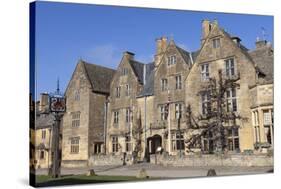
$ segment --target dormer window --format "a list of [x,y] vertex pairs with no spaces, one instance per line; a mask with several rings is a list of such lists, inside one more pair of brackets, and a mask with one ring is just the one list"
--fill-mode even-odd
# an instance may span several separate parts
[[176,56],[174,55],[170,56],[168,58],[168,65],[171,65],[176,64]]
[[212,43],[213,41],[213,48],[219,48],[220,46],[220,38],[216,38],[214,39],[213,39]]

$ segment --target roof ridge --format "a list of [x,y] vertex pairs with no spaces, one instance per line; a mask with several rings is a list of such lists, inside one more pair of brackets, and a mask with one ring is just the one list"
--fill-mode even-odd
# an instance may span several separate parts
[[187,52],[188,53],[192,53],[186,50],[181,47],[180,47],[177,45],[175,45],[176,47],[183,51]]
[[146,63],[141,62],[136,60],[129,60],[136,63],[145,65]]
[[108,69],[113,71],[117,71],[115,69],[104,66],[97,64],[87,62],[83,60],[82,62],[85,64],[88,64],[89,65],[98,67]]

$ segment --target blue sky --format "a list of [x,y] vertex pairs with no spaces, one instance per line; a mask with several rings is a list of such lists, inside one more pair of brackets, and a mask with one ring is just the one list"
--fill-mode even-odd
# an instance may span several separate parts
[[266,39],[273,43],[273,17],[269,16],[232,14],[169,10],[118,7],[110,6],[100,6],[84,4],[57,3],[51,2],[37,2],[36,11],[36,53],[37,75],[37,90],[38,94],[42,92],[54,92],[56,88],[56,81],[59,76],[61,90],[64,91],[69,81],[77,63],[80,58],[86,61],[112,68],[116,68],[120,62],[123,52],[127,50],[136,53],[135,58],[140,61],[147,62],[153,61],[153,55],[155,51],[155,38],[162,36],[173,37],[176,43],[187,50],[192,51],[196,50],[200,47],[201,21],[204,19],[212,20],[217,19],[221,27],[231,34],[240,36],[244,45],[253,50],[257,36],[262,37],[262,27],[265,28]]

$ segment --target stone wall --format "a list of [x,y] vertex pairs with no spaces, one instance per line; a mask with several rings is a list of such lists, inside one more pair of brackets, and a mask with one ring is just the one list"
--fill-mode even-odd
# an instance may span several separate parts
[[[110,86],[110,94],[108,107],[107,124],[107,144],[106,142],[107,149],[107,153],[112,153],[113,149],[112,148],[112,136],[118,137],[118,141],[119,145],[118,152],[114,152],[118,155],[122,155],[123,152],[125,152],[125,141],[125,135],[130,132],[130,127],[137,128],[138,118],[138,112],[137,101],[136,97],[142,88],[142,84],[140,83],[138,78],[134,70],[132,65],[132,61],[134,61],[134,57],[125,52],[124,55],[119,66],[118,66],[116,74],[115,74]],[[114,112],[118,112],[118,123],[114,123]],[[120,87],[120,97],[116,96],[116,87]],[[126,121],[126,111],[129,110],[130,112],[129,118],[129,122]],[[126,94],[126,85],[129,85],[129,94]],[[127,74],[123,74],[123,69],[127,69]],[[134,143],[134,140],[131,142]]]
[[[69,160],[67,161],[76,160],[82,160],[86,161],[88,158],[88,146],[89,124],[89,108],[90,102],[89,100],[91,91],[90,90],[91,86],[87,77],[84,70],[83,63],[78,63],[71,80],[66,91],[66,106],[67,108],[62,121],[63,125],[62,142],[62,160]],[[79,153],[71,153],[71,137],[79,137]],[[76,112],[80,112],[80,119],[79,117],[80,122],[78,127],[72,127],[72,114]],[[76,93],[79,93],[80,98],[75,100]]]
[[86,160],[62,160],[61,165],[62,168],[81,168],[88,167],[88,161]]
[[[198,92],[204,91],[204,89],[208,87],[209,83],[201,78],[201,65],[208,64],[209,70],[209,77],[214,78],[218,81],[219,75],[217,70],[222,70],[222,79],[224,83],[227,80],[225,60],[226,60],[232,57],[234,60],[235,77],[240,79],[236,81],[237,87],[236,86],[237,106],[237,114],[241,116],[244,119],[237,119],[235,124],[239,126],[239,147],[241,151],[252,150],[254,149],[253,140],[253,130],[251,120],[251,112],[250,108],[251,104],[251,94],[248,86],[253,86],[256,82],[255,76],[256,72],[253,64],[249,58],[225,33],[219,29],[219,27],[214,25],[213,29],[203,45],[199,54],[196,59],[196,61],[187,77],[185,84],[186,97],[185,102],[190,105],[193,117],[199,117],[202,113],[202,100]],[[221,46],[218,48],[213,48],[212,39],[219,36]],[[231,124],[225,124],[225,126],[231,126]]]
[[[264,155],[246,155],[242,154],[224,155],[185,155],[180,158],[179,156],[171,156],[159,155],[158,153],[157,158],[157,164],[160,164],[166,166],[273,166],[273,158],[272,156]],[[155,165],[155,155],[151,155],[150,158],[150,162]]]
[[[90,167],[94,166],[98,166],[115,165],[123,165],[123,155],[91,155],[89,159],[88,164]],[[127,155],[126,158],[126,164],[132,164],[132,159],[131,155]]]

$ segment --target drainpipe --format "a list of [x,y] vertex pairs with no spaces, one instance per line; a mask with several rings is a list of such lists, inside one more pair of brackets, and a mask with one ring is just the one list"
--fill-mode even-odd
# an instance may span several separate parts
[[[147,154],[147,150],[146,147],[147,149],[146,140],[146,130],[147,132],[146,127],[146,112],[147,114],[146,107],[146,102],[147,96],[145,96],[144,111],[144,158],[146,161],[147,157],[146,158]],[[143,74],[144,88],[146,84],[146,63],[144,66]]]
[[191,53],[193,52],[190,52],[189,55],[191,62],[192,66],[194,64],[193,57],[192,59],[192,54]]
[[147,151],[146,138],[147,138],[146,133],[147,132],[146,125],[146,102],[147,96],[145,96],[145,100],[144,98],[145,102],[144,107],[144,140],[145,138],[144,143],[144,151],[145,155],[144,153],[145,159],[146,161],[147,159]]
[[106,148],[106,144],[107,140],[106,142],[107,137],[106,139],[107,129],[107,113],[108,109],[107,111],[108,107],[108,100],[107,98],[104,104],[104,113],[105,111],[104,118],[104,153],[107,154]]

